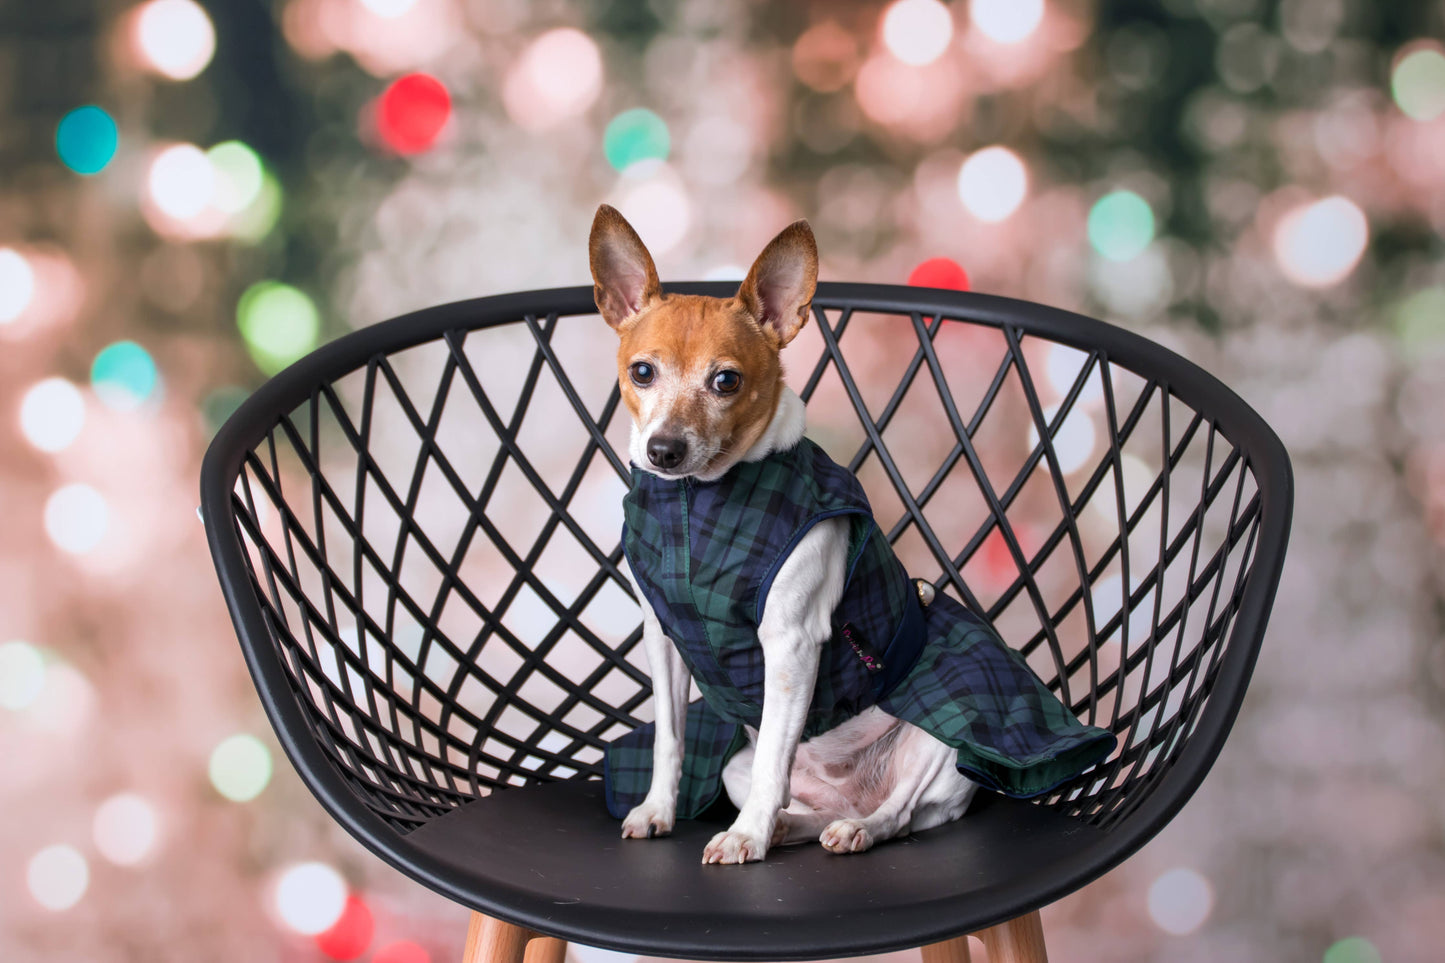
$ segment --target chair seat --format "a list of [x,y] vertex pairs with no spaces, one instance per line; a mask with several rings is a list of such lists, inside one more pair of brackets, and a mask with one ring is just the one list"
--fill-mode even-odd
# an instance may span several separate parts
[[774,849],[763,863],[706,867],[699,861],[706,842],[726,824],[707,820],[681,821],[670,838],[621,840],[619,823],[606,813],[601,782],[576,780],[498,792],[439,817],[404,838],[445,875],[454,895],[476,908],[543,933],[586,944],[658,956],[699,959],[816,959],[915,947],[986,927],[1032,909],[1077,886],[1086,851],[1107,837],[1100,829],[1032,804],[981,792],[968,814],[957,822],[880,845],[863,854],[836,856],[813,844]]

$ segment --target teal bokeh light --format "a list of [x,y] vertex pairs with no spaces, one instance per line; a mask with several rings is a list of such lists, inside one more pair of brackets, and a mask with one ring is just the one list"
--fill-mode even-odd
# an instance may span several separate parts
[[604,152],[609,163],[615,170],[622,171],[633,164],[646,160],[665,160],[670,152],[670,136],[666,123],[655,113],[644,108],[635,108],[620,113],[609,122],[604,134]]
[[1088,215],[1087,230],[1090,243],[1096,252],[1107,259],[1120,262],[1132,260],[1146,249],[1154,237],[1155,225],[1152,209],[1144,199],[1132,191],[1120,190],[1105,195],[1094,204]]
[[114,157],[118,146],[118,131],[114,121],[107,112],[98,106],[88,105],[71,110],[61,121],[56,131],[56,148],[61,161],[72,170],[83,175],[92,175],[104,169]]
[[139,407],[153,395],[159,383],[159,375],[153,359],[143,347],[133,341],[119,341],[108,346],[96,355],[91,368],[91,380],[93,389],[100,400],[109,407],[119,410],[132,410]]

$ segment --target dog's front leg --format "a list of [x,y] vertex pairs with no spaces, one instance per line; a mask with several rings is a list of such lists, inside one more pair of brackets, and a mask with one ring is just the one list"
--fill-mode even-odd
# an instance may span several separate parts
[[642,609],[643,621],[643,645],[649,664],[655,713],[655,734],[652,776],[648,794],[622,821],[622,838],[649,838],[668,835],[673,830],[681,769],[684,731],[690,676],[675,646],[665,634],[654,612],[632,577],[630,568],[623,564]]
[[734,800],[741,809],[731,828],[713,837],[703,853],[703,863],[743,863],[763,859],[773,838],[779,812],[791,802],[790,773],[816,684],[822,647],[831,636],[831,614],[841,596],[844,581],[848,532],[846,519],[834,518],[820,521],[800,541],[779,570],[768,597],[758,631],[765,665],[762,715],[756,739],[750,787],[745,801]]

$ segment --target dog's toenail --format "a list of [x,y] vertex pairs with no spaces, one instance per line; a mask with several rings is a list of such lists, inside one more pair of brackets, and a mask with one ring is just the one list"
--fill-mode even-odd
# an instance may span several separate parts
[[656,836],[657,828],[654,824],[649,824],[647,831],[647,838],[651,839]]

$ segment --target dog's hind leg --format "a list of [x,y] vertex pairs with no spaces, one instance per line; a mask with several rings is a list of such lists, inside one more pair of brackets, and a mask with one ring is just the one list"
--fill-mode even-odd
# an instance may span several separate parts
[[954,750],[916,727],[907,726],[894,753],[890,756],[888,777],[892,785],[882,802],[868,816],[837,819],[825,826],[818,839],[832,853],[862,852],[875,844],[907,832],[934,827],[962,816],[977,786],[956,771]]

